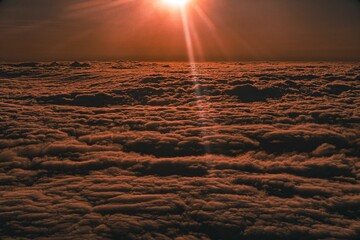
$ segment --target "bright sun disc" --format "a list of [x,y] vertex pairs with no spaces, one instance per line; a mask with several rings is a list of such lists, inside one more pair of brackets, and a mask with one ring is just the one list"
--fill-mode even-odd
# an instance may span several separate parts
[[165,3],[163,4],[166,4],[173,7],[184,7],[185,5],[191,1],[192,0],[161,0]]

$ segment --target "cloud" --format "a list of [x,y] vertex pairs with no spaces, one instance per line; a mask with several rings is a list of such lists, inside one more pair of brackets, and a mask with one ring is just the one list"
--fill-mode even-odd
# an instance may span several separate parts
[[72,67],[69,62],[47,63],[0,64],[0,235],[5,239],[40,239],[44,238],[65,239],[69,236],[81,239],[352,239],[359,239],[359,176],[358,79],[360,68],[355,64],[330,64],[277,63],[272,64],[202,63],[198,65],[198,82],[194,84],[186,63],[150,63],[128,62],[92,62],[87,67]]
[[266,101],[267,99],[276,98],[280,98],[284,95],[283,94],[279,88],[267,88],[259,89],[251,85],[241,85],[243,86],[239,86],[235,87],[227,92],[228,94],[233,95],[238,97],[241,101],[246,102]]

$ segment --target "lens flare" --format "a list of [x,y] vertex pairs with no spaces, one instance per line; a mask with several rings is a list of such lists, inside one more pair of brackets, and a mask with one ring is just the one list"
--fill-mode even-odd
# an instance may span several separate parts
[[164,4],[168,5],[172,7],[183,7],[187,5],[191,0],[162,0]]

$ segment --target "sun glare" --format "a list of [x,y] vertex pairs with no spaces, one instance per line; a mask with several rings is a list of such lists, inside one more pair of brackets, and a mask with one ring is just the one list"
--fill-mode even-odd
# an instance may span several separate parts
[[192,0],[162,0],[164,4],[165,4],[172,7],[184,7]]

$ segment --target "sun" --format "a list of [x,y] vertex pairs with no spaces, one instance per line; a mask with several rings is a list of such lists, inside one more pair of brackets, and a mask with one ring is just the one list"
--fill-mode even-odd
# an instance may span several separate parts
[[192,0],[162,0],[163,3],[169,6],[174,7],[180,7],[178,8],[184,7]]

